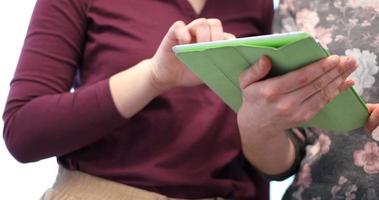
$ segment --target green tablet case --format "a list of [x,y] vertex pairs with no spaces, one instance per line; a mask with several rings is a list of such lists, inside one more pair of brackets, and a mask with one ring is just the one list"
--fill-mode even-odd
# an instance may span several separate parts
[[[268,76],[277,76],[295,70],[320,59],[327,57],[329,54],[315,39],[305,32],[293,32],[295,33],[277,34],[211,42],[173,46],[173,50],[178,58],[189,67],[191,71],[201,79],[211,89],[232,109],[237,112],[242,102],[241,93],[239,86],[239,76],[241,72],[256,62],[262,55],[266,55],[271,59],[273,67]],[[353,88],[349,88],[347,91],[343,92],[318,113],[318,114],[303,126],[314,127],[339,132],[349,131],[361,127],[366,123],[368,116],[368,111],[363,100],[357,94]]]

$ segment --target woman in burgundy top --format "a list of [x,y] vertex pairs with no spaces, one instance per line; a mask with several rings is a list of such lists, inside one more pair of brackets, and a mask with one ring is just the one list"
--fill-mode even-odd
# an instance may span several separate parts
[[[171,50],[172,45],[194,42],[212,41],[228,38],[233,34],[238,37],[266,34],[270,33],[272,14],[272,0],[241,0],[237,1],[221,0],[165,0],[38,0],[34,12],[14,77],[4,114],[5,127],[4,138],[10,153],[21,162],[33,162],[56,155],[62,170],[55,186],[44,198],[50,199],[68,185],[76,185],[70,190],[65,190],[64,195],[80,196],[75,189],[86,192],[87,199],[106,199],[97,193],[103,187],[93,187],[88,191],[83,187],[79,190],[74,177],[102,177],[97,181],[109,180],[108,184],[121,183],[112,188],[132,186],[143,190],[132,191],[149,191],[176,198],[198,198],[219,197],[239,199],[268,199],[267,182],[259,176],[258,170],[267,175],[286,174],[296,168],[296,154],[300,151],[285,131],[302,123],[311,117],[340,91],[350,86],[352,81],[345,81],[346,76],[355,69],[355,61],[350,58],[331,57],[310,65],[298,71],[279,77],[261,81],[271,68],[270,61],[264,57],[256,64],[241,75],[241,89],[245,97],[238,117],[217,97],[185,68],[175,57]],[[82,183],[86,189],[90,188],[91,183]],[[70,183],[60,188],[61,182]],[[75,170],[80,173],[70,176]],[[69,92],[73,86],[75,91]]]

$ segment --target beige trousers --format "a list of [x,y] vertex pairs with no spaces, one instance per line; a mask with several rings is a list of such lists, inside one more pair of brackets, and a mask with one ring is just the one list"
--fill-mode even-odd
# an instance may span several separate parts
[[[90,175],[79,171],[68,170],[60,166],[56,181],[53,186],[45,192],[41,198],[41,200],[179,200],[181,199],[170,198],[157,193],[152,192],[121,184],[116,182],[111,181],[101,178]],[[221,200],[224,198],[209,198],[204,200]]]

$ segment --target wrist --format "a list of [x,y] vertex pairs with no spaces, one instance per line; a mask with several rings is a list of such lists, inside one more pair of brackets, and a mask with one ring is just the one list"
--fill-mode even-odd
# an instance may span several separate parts
[[274,175],[281,174],[286,171],[292,166],[295,161],[295,149],[293,144],[287,135],[284,131],[280,131],[275,133],[269,133],[267,132],[263,133],[257,137],[251,138],[241,138],[241,149],[244,155],[249,162],[259,170],[268,175]]
[[285,130],[281,130],[271,124],[271,122],[263,122],[266,120],[251,119],[253,118],[247,117],[243,113],[239,112],[237,117],[237,121],[239,129],[241,140],[242,142],[253,143],[250,145],[255,145],[255,143],[260,144],[260,141],[270,140],[271,138],[275,138],[278,133],[283,132]]
[[133,66],[110,77],[109,84],[111,95],[117,109],[121,114],[124,118],[130,118],[138,112],[152,100],[162,92],[153,85],[152,81],[151,68],[152,68],[150,60],[144,60],[139,63]]
[[285,143],[288,139],[286,133],[285,135],[285,130],[276,130],[254,129],[246,129],[242,130],[240,127],[240,132],[241,144],[244,149],[247,150],[255,152],[259,152],[263,149],[267,148],[268,144],[276,146],[277,145],[281,145]]
[[157,64],[154,58],[150,58],[143,61],[141,62],[146,62],[149,67],[149,81],[151,86],[160,94],[173,88],[175,84],[173,83],[169,83],[161,80],[161,76],[157,70],[158,68]]

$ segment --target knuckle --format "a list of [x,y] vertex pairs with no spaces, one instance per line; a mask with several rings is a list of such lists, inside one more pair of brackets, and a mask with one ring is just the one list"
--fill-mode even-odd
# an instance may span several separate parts
[[277,100],[279,96],[279,92],[276,88],[272,87],[269,87],[264,90],[262,95],[265,101],[268,102],[273,102]]
[[209,25],[214,26],[221,26],[222,24],[220,20],[216,18],[211,18],[207,20],[209,24]]
[[327,72],[334,67],[332,63],[330,62],[324,61],[326,62],[322,62],[320,66],[320,68],[322,72],[322,73],[326,73]]
[[203,18],[198,18],[200,19],[197,19],[191,22],[188,26],[189,29],[192,30],[196,30],[203,27],[207,27],[208,26],[207,19]]
[[182,21],[180,20],[179,20],[177,21],[175,21],[173,25],[174,26],[182,26],[186,24]]
[[326,89],[321,90],[321,98],[325,104],[325,105],[329,103],[335,98],[338,96],[339,92],[339,90],[337,89],[330,89],[324,88]]
[[201,23],[206,23],[207,21],[207,19],[205,18],[199,18],[195,20],[194,23],[203,24]]
[[337,56],[333,55],[334,56],[331,56],[325,59],[323,63],[322,61],[322,66],[323,64],[324,68],[321,69],[326,69],[324,70],[328,71],[333,68],[336,67],[340,60],[341,59]]
[[312,83],[313,88],[316,90],[321,90],[324,86],[324,84],[322,80],[318,79],[319,80],[316,80],[313,82]]
[[298,84],[300,85],[304,85],[308,83],[309,79],[307,75],[305,74],[302,75],[301,73],[300,76],[298,80]]
[[286,103],[279,103],[281,104],[277,104],[276,108],[276,112],[278,116],[280,116],[287,117],[291,115],[294,109],[292,108],[294,108],[292,104]]
[[208,20],[204,18],[200,18],[202,19],[199,19],[198,24],[198,26],[208,26]]

